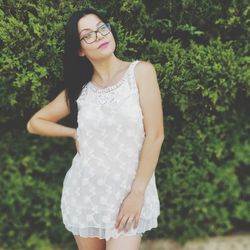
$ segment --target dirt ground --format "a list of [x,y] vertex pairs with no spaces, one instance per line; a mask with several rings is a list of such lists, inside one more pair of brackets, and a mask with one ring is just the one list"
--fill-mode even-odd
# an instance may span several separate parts
[[243,235],[239,235],[219,237],[213,237],[206,240],[199,240],[189,241],[183,246],[174,241],[168,240],[144,240],[142,239],[140,250],[250,250],[250,234],[245,234]]

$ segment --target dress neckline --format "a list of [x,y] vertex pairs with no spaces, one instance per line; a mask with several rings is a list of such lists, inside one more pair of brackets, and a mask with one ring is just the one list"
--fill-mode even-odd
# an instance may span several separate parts
[[95,84],[94,85],[90,79],[89,84],[89,85],[91,89],[95,92],[99,93],[108,92],[112,90],[117,88],[118,87],[125,81],[126,77],[129,72],[131,67],[136,61],[133,61],[132,63],[131,61],[128,67],[123,75],[120,80],[119,79],[116,83],[109,86],[103,88],[99,87],[98,88]]

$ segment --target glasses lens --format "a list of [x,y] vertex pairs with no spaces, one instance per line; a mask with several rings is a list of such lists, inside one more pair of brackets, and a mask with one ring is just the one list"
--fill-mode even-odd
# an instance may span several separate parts
[[110,27],[109,23],[105,23],[107,24],[103,24],[103,25],[99,27],[99,30],[102,35],[107,35],[110,31]]
[[[87,43],[91,43],[95,42],[96,38],[96,32],[90,32],[86,34],[85,34],[82,39],[84,39]],[[106,23],[102,25],[98,28],[98,30],[102,35],[106,35],[110,32],[111,28],[110,24],[108,23]]]
[[87,33],[87,34],[83,36],[83,38],[87,43],[91,43],[94,42],[96,37],[95,36],[95,32],[91,32]]

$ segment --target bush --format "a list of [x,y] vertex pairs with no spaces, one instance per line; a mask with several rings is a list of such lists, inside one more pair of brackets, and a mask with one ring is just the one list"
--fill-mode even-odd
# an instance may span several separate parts
[[[250,156],[250,147],[249,130],[250,114],[248,106],[250,93],[249,68],[249,55],[247,15],[250,7],[243,1],[234,1],[230,4],[190,1],[171,2],[163,0],[159,2],[134,0],[130,1],[86,1],[86,5],[97,7],[111,16],[110,21],[116,28],[120,42],[117,56],[125,60],[148,60],[155,65],[163,101],[165,130],[165,138],[156,172],[156,178],[161,204],[161,214],[159,218],[159,227],[146,233],[144,238],[173,238],[183,242],[189,239],[214,235],[219,235],[238,230],[245,230],[250,224],[249,208],[250,182],[249,174]],[[40,1],[38,6],[32,1],[1,1],[0,18],[1,71],[0,90],[0,118],[2,142],[1,146],[0,165],[1,175],[0,179],[1,195],[0,245],[8,249],[50,249],[53,244],[66,249],[72,249],[74,245],[72,235],[65,229],[61,219],[60,200],[63,179],[75,152],[74,145],[66,138],[46,138],[27,134],[26,122],[34,112],[54,98],[61,86],[64,26],[72,11],[84,7],[81,1]],[[59,122],[71,127],[69,118]]]

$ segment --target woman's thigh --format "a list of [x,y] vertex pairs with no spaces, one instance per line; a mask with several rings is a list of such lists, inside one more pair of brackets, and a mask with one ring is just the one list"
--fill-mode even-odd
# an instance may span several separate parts
[[107,241],[106,244],[106,250],[129,250],[139,250],[140,245],[142,236],[138,235],[127,236],[125,235],[121,235],[116,239],[112,238]]
[[78,250],[105,250],[106,248],[106,240],[104,239],[100,239],[96,237],[81,237],[78,235],[73,235],[76,241],[78,248]]

